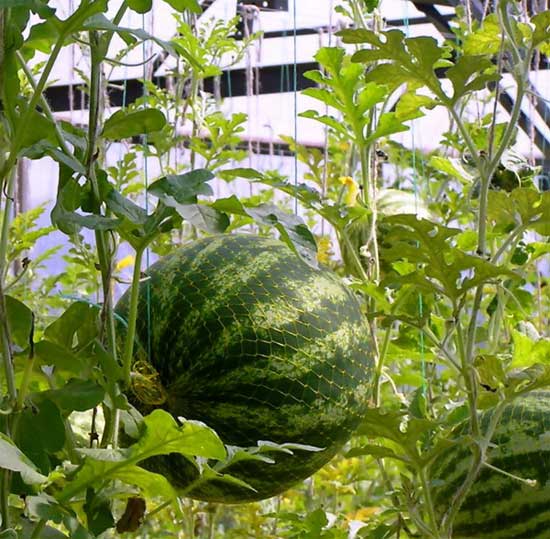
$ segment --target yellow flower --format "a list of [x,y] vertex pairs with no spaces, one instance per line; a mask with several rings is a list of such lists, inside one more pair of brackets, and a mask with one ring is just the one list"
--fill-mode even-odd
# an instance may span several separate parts
[[128,255],[122,259],[116,264],[115,271],[119,272],[120,271],[134,264],[135,259],[133,255]]
[[324,236],[318,239],[318,249],[317,258],[319,263],[326,265],[328,265],[331,259],[332,255],[332,244],[331,240],[329,236]]
[[349,520],[367,521],[381,510],[377,507],[364,507],[366,508],[361,508],[355,512],[349,513],[346,515]]
[[347,191],[344,198],[345,204],[350,207],[355,206],[357,197],[359,193],[359,186],[357,182],[353,178],[348,176],[344,176],[339,179],[340,183],[345,187]]

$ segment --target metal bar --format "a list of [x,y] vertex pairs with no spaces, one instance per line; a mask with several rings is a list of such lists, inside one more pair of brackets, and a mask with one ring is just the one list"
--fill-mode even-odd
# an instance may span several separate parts
[[[519,125],[529,138],[533,132],[535,144],[545,156],[550,156],[550,141],[544,134],[522,110],[520,113]],[[430,2],[427,0],[411,0],[413,4],[416,8],[425,13],[427,17],[432,17],[434,25],[442,35],[446,38],[453,35],[452,31],[448,22],[442,18],[440,13],[434,8],[433,4],[438,2]],[[501,85],[498,85],[499,103],[509,114],[513,107],[513,99]],[[550,119],[550,108],[546,102],[542,100],[537,100],[535,106],[536,111],[544,120],[547,126]],[[474,17],[478,20],[482,20],[484,12],[482,4],[479,0],[470,0],[470,6]],[[539,66],[545,68],[547,63],[546,59],[540,54]],[[528,89],[532,92],[537,93],[536,89],[532,83],[528,80]],[[454,5],[459,5],[459,0],[448,0]],[[445,75],[437,73],[440,77]]]
[[426,17],[446,39],[454,39],[454,34],[449,24],[449,19],[444,17],[432,4],[423,3],[417,0],[412,2],[415,7],[426,15]]

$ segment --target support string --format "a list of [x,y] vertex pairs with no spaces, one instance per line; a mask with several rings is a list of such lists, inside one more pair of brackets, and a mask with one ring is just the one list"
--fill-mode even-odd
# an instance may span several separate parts
[[[411,139],[412,161],[412,168],[413,182],[415,201],[415,212],[418,217],[419,209],[419,189],[417,165],[416,152],[416,144],[415,121],[414,119],[411,123]],[[424,396],[426,393],[426,373],[425,350],[424,332],[420,329],[419,336],[419,344],[421,360],[422,385],[422,389]],[[405,3],[405,11],[403,19],[405,24],[406,33],[407,37],[410,37],[410,27],[408,3]],[[423,297],[420,292],[418,295],[418,314],[421,320],[423,318],[424,310]]]

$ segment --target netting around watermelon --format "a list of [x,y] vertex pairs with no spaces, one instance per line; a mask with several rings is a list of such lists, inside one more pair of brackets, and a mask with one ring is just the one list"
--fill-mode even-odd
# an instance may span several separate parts
[[[506,406],[495,432],[488,454],[488,462],[495,468],[483,467],[461,508],[454,524],[453,539],[550,539],[550,446],[549,442],[550,424],[550,391],[535,391],[519,397]],[[465,479],[472,460],[471,449],[463,443],[453,447],[434,463],[433,472],[438,484],[434,499],[437,511],[442,514],[447,510],[449,502]],[[486,429],[494,412],[490,410],[481,415],[482,428]],[[466,434],[468,425],[464,423],[456,434]],[[503,470],[508,476],[496,470]]]
[[[281,242],[242,234],[200,240],[183,248],[152,266],[148,272],[150,282],[141,288],[137,336],[144,343],[150,338],[151,356],[149,365],[140,359],[135,365],[141,385],[134,386],[134,402],[143,412],[158,404],[175,415],[203,421],[216,430],[226,444],[252,447],[260,440],[306,444],[324,448],[321,452],[296,451],[294,455],[276,454],[276,464],[245,462],[232,467],[228,472],[251,484],[257,492],[214,481],[193,490],[191,496],[212,501],[239,502],[270,497],[310,475],[328,461],[348,438],[356,426],[368,400],[370,355],[366,345],[367,329],[359,305],[352,292],[331,272],[314,270],[304,263]],[[196,470],[181,457],[175,455],[148,463],[150,467],[167,475],[175,485],[185,488],[196,475]],[[128,295],[119,302],[116,310],[123,316],[127,313]],[[148,335],[146,308],[150,308],[151,330]],[[150,289],[148,305],[146,287]]]

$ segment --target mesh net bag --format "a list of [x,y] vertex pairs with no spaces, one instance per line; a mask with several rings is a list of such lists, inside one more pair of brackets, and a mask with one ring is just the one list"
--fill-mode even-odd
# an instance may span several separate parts
[[[355,429],[367,404],[370,373],[370,355],[366,343],[368,330],[355,295],[331,272],[310,268],[280,241],[249,235],[227,235],[199,240],[182,248],[151,266],[147,273],[149,280],[141,284],[137,332],[142,351],[149,348],[151,357],[145,362],[142,355],[135,361],[131,401],[143,414],[159,406],[177,416],[202,421],[214,429],[226,444],[244,447],[257,445],[260,440],[317,446],[321,451],[294,450],[293,454],[275,453],[273,464],[249,460],[234,464],[226,472],[252,486],[254,491],[240,485],[213,479],[188,489],[198,474],[196,468],[181,456],[175,454],[146,461],[145,466],[166,476],[174,486],[185,489],[190,497],[213,502],[240,503],[272,497],[312,474],[330,460]],[[127,291],[115,308],[122,317],[127,316],[129,295]]]

